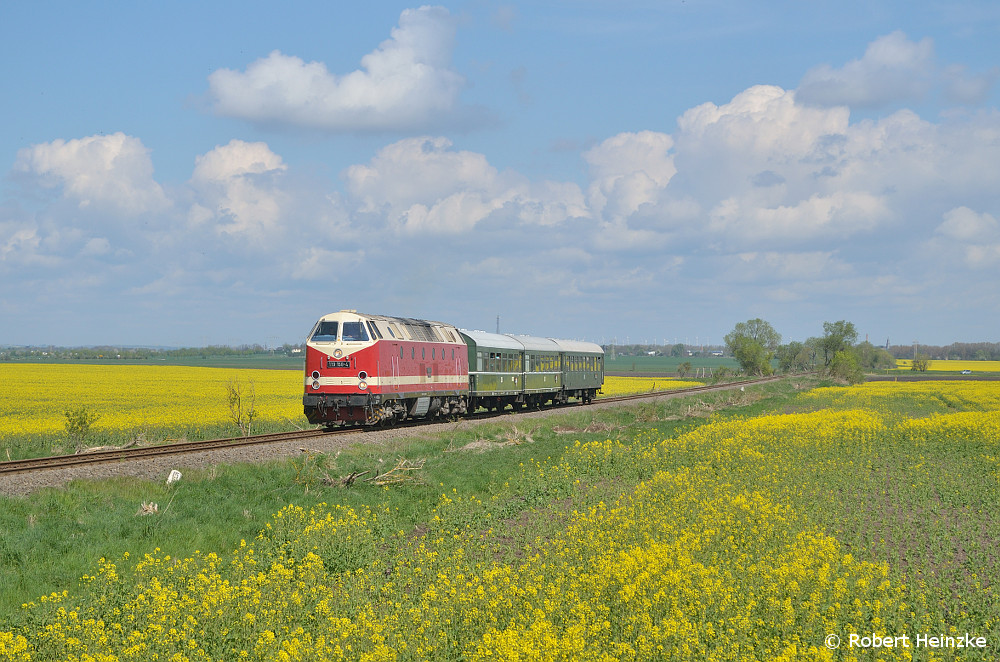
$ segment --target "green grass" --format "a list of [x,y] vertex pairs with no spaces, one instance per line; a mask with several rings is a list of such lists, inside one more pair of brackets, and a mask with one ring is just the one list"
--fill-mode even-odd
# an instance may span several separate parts
[[[82,445],[87,448],[106,446],[125,446],[137,441],[142,446],[157,445],[185,441],[196,441],[237,437],[243,436],[235,424],[215,424],[202,426],[167,427],[145,426],[128,430],[109,430],[96,427],[91,428]],[[12,435],[2,438],[0,461],[15,460],[54,455],[72,454],[76,451],[75,442],[68,433],[56,434]],[[303,415],[296,423],[284,421],[254,421],[253,434],[265,434],[311,428]]]

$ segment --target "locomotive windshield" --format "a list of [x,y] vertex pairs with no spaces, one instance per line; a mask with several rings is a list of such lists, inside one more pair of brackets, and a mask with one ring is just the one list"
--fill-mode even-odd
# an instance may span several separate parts
[[344,322],[342,332],[342,341],[346,342],[351,341],[368,341],[369,337],[362,322]]
[[311,341],[331,342],[335,342],[337,338],[338,328],[338,321],[320,321],[316,327],[311,337]]

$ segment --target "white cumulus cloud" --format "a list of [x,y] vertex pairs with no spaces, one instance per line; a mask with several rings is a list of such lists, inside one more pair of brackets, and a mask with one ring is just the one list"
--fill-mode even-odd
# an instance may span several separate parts
[[205,154],[197,157],[191,181],[192,187],[198,192],[199,200],[189,212],[189,219],[197,225],[214,219],[219,222],[218,230],[225,234],[244,236],[252,240],[260,241],[278,228],[287,196],[274,180],[287,168],[280,156],[272,152],[266,144],[261,142],[250,143],[234,139],[226,145],[217,147]]
[[965,206],[960,206],[946,212],[943,216],[943,222],[935,229],[935,234],[927,243],[927,254],[933,259],[940,262],[950,262],[959,266],[977,269],[983,269],[1000,265],[1000,222],[991,214],[977,212]]
[[897,31],[877,39],[870,44],[862,58],[850,62],[838,69],[826,64],[815,67],[806,73],[799,85],[799,99],[806,103],[827,106],[845,105],[860,108],[879,108],[893,103],[918,101],[924,98],[934,82],[936,73],[933,41],[928,37],[917,42],[911,41],[903,32]]
[[495,212],[506,209],[512,217],[528,223],[551,224],[587,213],[582,194],[576,185],[550,182],[532,183],[519,173],[498,171],[483,155],[475,152],[453,150],[451,141],[442,137],[423,137],[401,140],[380,150],[368,164],[349,167],[344,174],[348,189],[363,212],[384,214],[388,220],[411,232],[421,231],[442,232],[468,231]]
[[583,157],[590,167],[592,181],[587,193],[592,209],[595,213],[605,212],[612,217],[626,216],[638,210],[643,204],[655,202],[677,171],[670,152],[674,142],[669,135],[650,131],[635,133],[622,133],[606,140],[584,153]]
[[209,75],[209,92],[216,114],[260,122],[341,131],[403,130],[429,126],[459,113],[459,95],[465,83],[464,78],[450,67],[456,22],[445,8],[426,6],[403,11],[389,38],[361,59],[361,68],[343,75],[332,74],[322,62],[306,62],[295,56],[275,51],[249,65],[245,72],[221,69]]
[[109,135],[97,135],[71,140],[59,140],[20,149],[14,169],[37,176],[44,186],[62,187],[63,195],[76,201],[80,208],[92,207],[129,216],[165,209],[170,204],[161,187],[153,178],[153,167],[149,151],[138,138],[120,132]]

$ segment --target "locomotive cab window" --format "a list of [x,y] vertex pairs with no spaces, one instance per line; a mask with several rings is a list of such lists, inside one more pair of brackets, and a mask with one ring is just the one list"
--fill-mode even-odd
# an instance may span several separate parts
[[311,337],[311,341],[330,342],[335,342],[337,338],[338,328],[338,321],[320,321],[318,324]]
[[342,341],[346,342],[355,341],[368,341],[369,337],[364,325],[362,322],[344,322],[342,330]]

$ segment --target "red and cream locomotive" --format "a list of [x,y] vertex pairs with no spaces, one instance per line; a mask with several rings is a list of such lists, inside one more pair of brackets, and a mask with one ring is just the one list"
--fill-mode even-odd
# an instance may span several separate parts
[[370,425],[412,417],[463,414],[468,410],[468,363],[467,348],[458,330],[453,326],[437,322],[372,315],[359,315],[353,309],[323,316],[313,329],[307,342],[305,393],[303,401],[306,416],[311,423],[361,423]]

